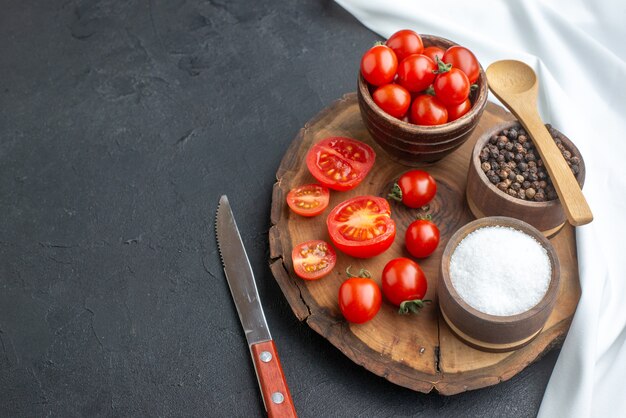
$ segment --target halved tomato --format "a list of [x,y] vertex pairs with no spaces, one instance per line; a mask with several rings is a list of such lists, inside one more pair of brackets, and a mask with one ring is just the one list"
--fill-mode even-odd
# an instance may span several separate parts
[[310,217],[318,215],[324,211],[328,205],[330,196],[328,188],[317,184],[309,184],[292,189],[287,196],[287,202],[292,211],[299,215]]
[[315,144],[309,151],[306,158],[307,167],[313,176],[323,185],[333,190],[344,191],[352,189],[362,181],[371,169],[375,161],[375,152],[371,147],[357,140],[345,137],[329,137]]
[[300,244],[295,247],[292,252],[292,260],[295,273],[300,277],[306,280],[316,280],[330,273],[336,264],[336,254],[332,247],[324,241],[320,240],[312,240]]
[[373,196],[359,196],[340,203],[332,210],[327,219],[327,226],[331,240],[338,249],[351,256],[361,258],[369,258],[377,255],[388,249],[393,242],[396,234],[395,222],[391,217],[391,212],[389,204],[385,199]]

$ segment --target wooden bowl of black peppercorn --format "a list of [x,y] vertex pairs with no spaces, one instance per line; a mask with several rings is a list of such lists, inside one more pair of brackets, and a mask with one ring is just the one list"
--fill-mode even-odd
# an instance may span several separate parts
[[[475,217],[480,218],[488,216],[506,216],[516,218],[531,224],[549,238],[560,231],[566,220],[565,214],[548,174],[532,141],[518,121],[510,121],[495,126],[480,137],[474,147],[469,168],[466,195],[469,207]],[[585,165],[579,150],[567,137],[550,125],[545,125],[574,173],[581,189],[585,179]]]
[[[387,153],[394,160],[402,164],[410,166],[418,166],[428,163],[436,162],[459,148],[471,135],[478,123],[486,105],[488,93],[487,79],[481,65],[479,78],[476,83],[478,88],[471,92],[469,97],[473,107],[464,115],[458,119],[442,125],[430,126],[416,125],[396,118],[383,111],[374,101],[371,94],[370,87],[359,71],[357,91],[359,106],[363,121],[372,137]],[[421,35],[425,47],[436,46],[444,50],[456,44],[448,39],[430,35]]]

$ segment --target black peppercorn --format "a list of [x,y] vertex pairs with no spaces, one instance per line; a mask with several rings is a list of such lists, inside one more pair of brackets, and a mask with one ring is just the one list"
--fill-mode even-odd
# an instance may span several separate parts
[[516,140],[518,136],[518,131],[514,128],[509,129],[509,130],[507,135],[510,140]]
[[536,201],[545,201],[545,194],[540,190],[535,194],[534,199]]
[[496,184],[500,182],[500,177],[494,174],[488,177],[490,182],[493,184]]
[[522,186],[525,189],[527,189],[531,187],[531,183],[528,181],[523,181]]
[[531,182],[533,182],[538,180],[538,177],[536,173],[534,173],[530,172],[528,178]]

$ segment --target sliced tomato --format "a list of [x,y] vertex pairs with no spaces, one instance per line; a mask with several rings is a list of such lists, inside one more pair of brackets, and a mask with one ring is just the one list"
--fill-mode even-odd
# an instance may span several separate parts
[[340,203],[332,210],[327,219],[327,226],[331,240],[337,249],[351,256],[361,258],[369,258],[377,255],[388,249],[394,241],[396,233],[395,221],[391,217],[391,212],[389,204],[385,199],[373,196],[359,196]]
[[352,189],[358,185],[367,175],[375,162],[375,152],[370,146],[352,138],[342,137],[329,137],[315,144],[309,151],[306,157],[307,166],[312,175],[323,185],[333,190],[344,191]]
[[316,280],[330,273],[336,264],[336,254],[332,247],[324,241],[320,240],[312,240],[300,244],[295,247],[292,252],[292,260],[295,273],[300,277],[306,280]]
[[310,217],[318,215],[325,210],[329,203],[330,194],[328,188],[325,187],[318,184],[308,184],[292,189],[287,196],[287,202],[292,211],[299,215]]

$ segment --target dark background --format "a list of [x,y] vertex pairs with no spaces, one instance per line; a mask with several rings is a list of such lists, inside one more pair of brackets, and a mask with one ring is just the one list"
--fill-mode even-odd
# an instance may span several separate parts
[[344,93],[354,90],[359,57],[378,37],[331,1],[177,1],[45,1],[3,0],[0,15],[0,384],[0,416],[259,416],[263,408],[245,340],[221,268],[214,238],[213,217],[219,195],[228,193],[254,268],[270,328],[276,341],[297,409],[302,417],[345,416],[535,416],[556,357],[556,351],[497,387],[449,397],[416,393],[394,385],[352,363],[335,348],[295,318],[268,268],[269,209],[274,175],[287,146],[307,120]]

